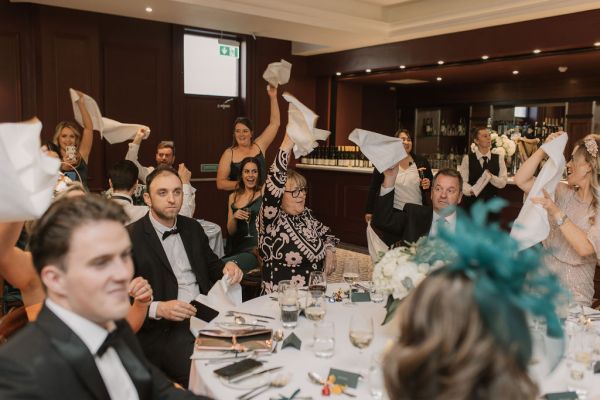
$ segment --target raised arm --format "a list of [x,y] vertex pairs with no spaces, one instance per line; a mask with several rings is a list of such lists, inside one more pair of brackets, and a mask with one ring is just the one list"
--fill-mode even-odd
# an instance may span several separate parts
[[178,169],[178,175],[182,181],[183,187],[183,202],[179,214],[192,218],[194,214],[196,205],[195,200],[195,193],[196,189],[191,185],[191,171],[187,169],[184,163],[180,163]]
[[277,95],[277,88],[268,85],[267,90],[270,100],[270,120],[268,126],[264,130],[260,136],[255,139],[255,143],[260,147],[264,154],[266,154],[268,148],[276,137],[280,124],[280,113]]
[[222,155],[218,165],[217,173],[216,178],[216,185],[218,190],[232,191],[237,188],[237,181],[229,180],[229,176],[231,169],[232,153],[231,149],[227,149]]
[[83,128],[83,132],[79,148],[79,152],[83,160],[88,163],[90,153],[92,148],[93,142],[93,123],[90,114],[85,105],[84,96],[82,92],[76,91],[80,98],[76,101],[82,116]]
[[125,159],[133,162],[138,168],[138,178],[144,183],[145,183],[147,175],[151,172],[149,168],[141,165],[138,160],[138,156],[140,145],[145,135],[146,131],[142,128],[137,131],[133,141],[128,145],[128,151],[125,157]]
[[[535,180],[534,174],[541,162],[546,158],[546,154],[541,146],[523,163],[513,178],[516,185],[527,194],[531,189]],[[548,143],[566,132],[555,132],[548,136],[545,143]]]

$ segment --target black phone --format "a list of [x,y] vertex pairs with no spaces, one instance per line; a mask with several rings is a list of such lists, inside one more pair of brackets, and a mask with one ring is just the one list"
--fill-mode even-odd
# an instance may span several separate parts
[[249,358],[226,366],[218,369],[213,372],[218,375],[227,379],[231,379],[244,374],[260,367],[264,364],[263,363],[254,359]]
[[189,303],[196,308],[196,317],[206,322],[210,322],[219,315],[218,311],[195,300],[193,300]]

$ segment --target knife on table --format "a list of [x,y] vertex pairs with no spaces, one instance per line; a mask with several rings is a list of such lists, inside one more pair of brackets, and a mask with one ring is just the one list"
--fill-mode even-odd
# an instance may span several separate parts
[[252,378],[263,374],[266,373],[278,370],[283,368],[283,366],[278,366],[280,367],[275,367],[271,368],[261,371],[257,372],[244,376],[228,381],[229,383],[233,384],[241,382],[250,378]]

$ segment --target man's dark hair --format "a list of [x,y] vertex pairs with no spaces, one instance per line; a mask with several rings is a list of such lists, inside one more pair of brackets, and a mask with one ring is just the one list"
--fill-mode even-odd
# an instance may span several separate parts
[[29,246],[36,270],[40,273],[43,267],[52,264],[64,269],[64,258],[69,251],[73,232],[78,228],[86,224],[95,224],[101,221],[113,221],[123,224],[128,223],[128,218],[123,209],[119,204],[94,194],[61,199],[53,203],[35,225],[30,240]]
[[136,165],[131,161],[127,160],[122,160],[117,162],[114,166],[109,169],[108,174],[112,184],[113,189],[122,191],[125,190],[129,190],[133,188],[137,181],[138,173],[138,169]]
[[177,171],[170,166],[162,164],[163,165],[160,165],[149,174],[146,178],[146,190],[149,194],[152,181],[158,176],[165,174],[171,174],[175,175],[181,182],[181,179],[178,174]]
[[446,176],[457,178],[459,182],[459,190],[462,191],[463,183],[463,178],[459,171],[455,169],[451,168],[443,168],[438,171],[435,176],[434,179],[432,186],[433,188],[433,185],[437,179],[437,177],[441,175]]

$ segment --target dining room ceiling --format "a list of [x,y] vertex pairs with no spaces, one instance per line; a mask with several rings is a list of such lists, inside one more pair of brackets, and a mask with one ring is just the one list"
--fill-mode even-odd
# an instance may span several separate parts
[[288,40],[292,41],[292,52],[297,55],[313,55],[432,36],[591,10],[600,8],[599,0],[523,0],[519,1],[499,0],[184,0],[10,0],[14,2],[24,2],[111,14],[177,24],[193,27]]

